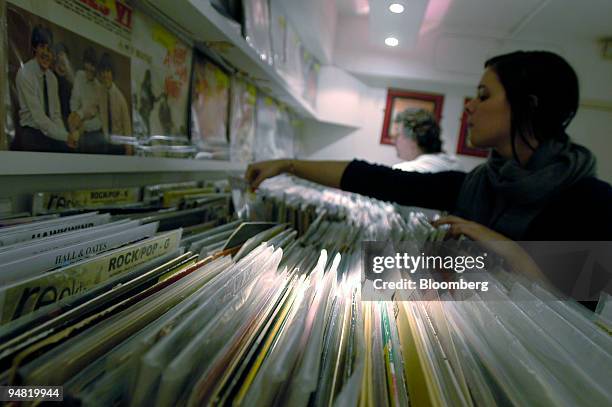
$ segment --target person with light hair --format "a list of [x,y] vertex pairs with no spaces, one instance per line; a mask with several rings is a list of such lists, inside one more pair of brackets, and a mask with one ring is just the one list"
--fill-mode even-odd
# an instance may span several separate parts
[[391,168],[406,171],[414,171],[424,173],[434,173],[444,171],[454,171],[462,169],[456,157],[442,152],[442,141],[440,137],[440,127],[432,113],[424,109],[416,108],[408,108],[397,115],[394,121],[400,125],[401,130],[395,141],[397,155],[402,161]]

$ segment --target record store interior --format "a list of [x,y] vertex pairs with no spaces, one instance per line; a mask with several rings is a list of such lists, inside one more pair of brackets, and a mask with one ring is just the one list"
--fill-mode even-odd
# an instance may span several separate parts
[[0,405],[133,406],[288,406],[292,407],[447,406],[612,406],[612,0],[511,0],[0,0]]

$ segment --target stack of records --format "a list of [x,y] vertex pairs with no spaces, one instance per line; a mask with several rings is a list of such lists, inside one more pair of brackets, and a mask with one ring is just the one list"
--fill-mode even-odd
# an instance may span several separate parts
[[[202,405],[289,406],[572,405],[608,405],[612,397],[608,379],[612,358],[612,339],[602,327],[605,317],[596,322],[574,302],[560,299],[548,287],[508,271],[502,261],[477,282],[488,289],[395,290],[388,299],[371,299],[363,240],[374,240],[425,247],[442,242],[446,231],[432,226],[419,208],[403,208],[284,177],[264,182],[249,212],[262,217],[255,221],[216,219],[161,233],[154,217],[121,220],[94,211],[76,215],[36,219],[0,229],[1,314],[0,351],[1,385],[63,385],[63,402],[76,405],[191,406]],[[158,186],[147,191],[149,198],[163,202],[165,192],[178,189]],[[457,241],[451,249],[465,257],[470,249],[467,241]],[[186,191],[195,185],[176,186]]]

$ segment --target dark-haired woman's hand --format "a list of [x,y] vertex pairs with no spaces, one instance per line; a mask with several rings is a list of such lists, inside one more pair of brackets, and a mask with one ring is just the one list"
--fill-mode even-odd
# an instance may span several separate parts
[[496,232],[485,226],[476,222],[470,221],[456,216],[448,215],[440,218],[432,222],[432,226],[449,225],[450,227],[447,233],[452,238],[459,238],[460,235],[464,235],[475,241],[483,242],[488,241],[510,241],[510,239],[500,233]]
[[251,189],[255,191],[265,179],[273,177],[289,170],[291,166],[291,160],[271,160],[269,161],[263,161],[250,164],[247,169],[245,175],[245,179],[249,184]]
[[432,222],[432,226],[449,225],[448,236],[455,238],[464,235],[474,241],[481,243],[484,248],[504,258],[510,268],[516,272],[520,273],[530,278],[544,283],[549,284],[547,279],[544,275],[539,267],[531,257],[519,244],[505,236],[481,224],[455,216],[444,216]]

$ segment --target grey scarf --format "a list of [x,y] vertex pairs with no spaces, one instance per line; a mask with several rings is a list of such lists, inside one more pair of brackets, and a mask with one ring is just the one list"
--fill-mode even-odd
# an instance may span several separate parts
[[595,175],[595,158],[587,148],[571,143],[567,137],[564,141],[550,140],[543,142],[534,153],[525,167],[521,167],[514,159],[508,161],[493,151],[487,162],[477,167],[466,176],[461,188],[455,212],[458,216],[480,223],[514,240],[520,240],[524,235],[530,223],[551,200],[559,193],[582,179]]

